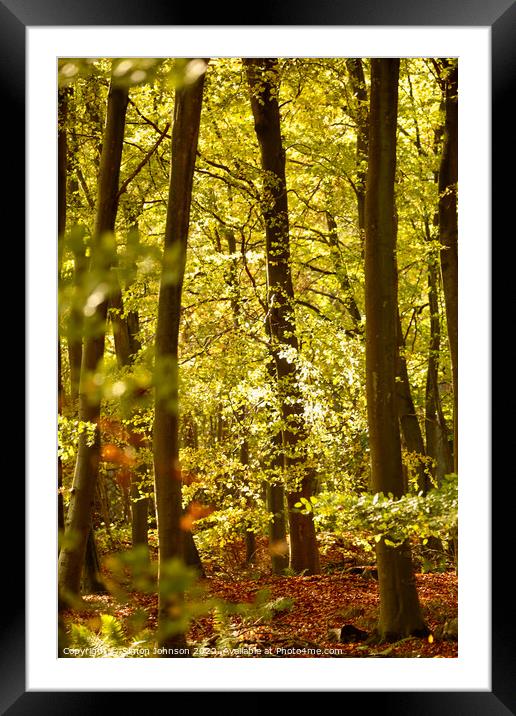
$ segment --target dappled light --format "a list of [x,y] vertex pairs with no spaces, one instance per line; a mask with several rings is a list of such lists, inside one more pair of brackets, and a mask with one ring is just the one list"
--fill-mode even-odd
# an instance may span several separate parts
[[457,400],[457,60],[442,58],[60,58],[58,65],[58,378],[59,658],[457,658],[458,461]]

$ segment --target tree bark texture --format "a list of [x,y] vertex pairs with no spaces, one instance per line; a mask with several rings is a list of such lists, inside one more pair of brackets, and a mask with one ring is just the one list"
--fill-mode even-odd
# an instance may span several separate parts
[[358,223],[362,252],[364,248],[365,226],[365,204],[368,148],[369,138],[369,112],[367,86],[365,80],[362,58],[347,58],[346,64],[350,78],[351,88],[356,101],[355,114],[355,119],[357,127],[356,158],[357,169],[356,182],[354,188],[357,199],[358,217]]
[[268,318],[283,418],[283,445],[287,477],[293,477],[294,486],[287,489],[287,499],[290,533],[290,566],[296,572],[318,573],[320,569],[319,556],[312,514],[302,514],[295,506],[302,496],[309,499],[314,493],[314,475],[306,466],[303,444],[306,440],[306,426],[303,413],[303,404],[298,385],[295,360],[285,358],[284,350],[290,348],[297,354],[298,348],[294,311],[294,295],[291,273],[287,191],[285,169],[285,155],[282,142],[278,94],[278,63],[274,58],[244,60],[250,90],[251,104],[260,152],[263,174],[262,207],[266,233],[268,300]]
[[[369,149],[366,202],[365,281],[366,323],[366,389],[373,492],[393,493],[394,498],[402,497],[404,487],[403,482],[400,437],[396,401],[397,331],[398,304],[397,299],[396,229],[394,188],[396,161],[396,138],[399,59],[372,59]],[[392,548],[382,539],[376,546],[380,599],[378,633],[382,639],[393,639],[424,632],[426,628],[420,610],[409,545]]]
[[168,560],[183,557],[184,539],[181,523],[182,509],[181,472],[179,464],[178,379],[178,348],[182,287],[185,268],[194,170],[199,132],[204,82],[204,73],[194,82],[176,90],[172,139],[172,154],[164,248],[163,268],[159,295],[156,337],[156,369],[162,381],[156,386],[153,443],[154,474],[159,544],[159,605],[158,626],[161,635],[159,643],[166,648],[185,648],[186,642],[183,634],[170,634],[169,617],[173,599],[181,600],[183,596],[167,594],[163,589],[165,582],[165,565]]
[[430,315],[430,330],[429,351],[425,392],[425,430],[426,450],[427,454],[433,461],[432,473],[438,485],[444,476],[453,472],[453,455],[449,445],[448,430],[442,408],[438,386],[439,364],[441,333],[438,296],[439,284],[438,268],[434,257],[430,255],[428,263],[428,295]]
[[454,470],[458,473],[458,226],[457,203],[458,161],[458,67],[456,61],[452,61],[446,68],[447,75],[445,79],[445,127],[443,148],[439,172],[439,232],[441,248],[440,256],[448,335],[452,367],[453,394],[454,400],[454,450]]
[[104,138],[98,178],[98,188],[95,223],[92,241],[90,269],[98,285],[89,297],[96,297],[91,302],[91,311],[85,323],[85,340],[82,363],[79,402],[79,419],[96,425],[94,443],[89,445],[84,434],[80,436],[74,477],[66,523],[66,532],[69,537],[61,551],[59,563],[59,585],[64,593],[78,594],[85,554],[98,471],[100,451],[100,437],[98,425],[101,399],[98,390],[92,390],[91,379],[103,357],[109,293],[107,278],[113,255],[113,238],[117,209],[117,197],[128,96],[128,89],[112,84],[109,90]]
[[426,492],[427,486],[426,463],[425,459],[426,455],[423,436],[413,400],[405,355],[405,344],[399,311],[397,311],[397,341],[398,345],[396,371],[396,401],[399,421],[406,449],[411,454],[417,477],[418,491]]
[[[141,348],[139,337],[139,316],[137,311],[130,311],[125,315],[121,286],[117,280],[110,301],[111,317],[117,363],[120,368],[132,365],[134,360]],[[149,502],[148,498],[141,498],[138,485],[142,477],[138,467],[134,467],[131,472],[130,497],[131,529],[133,547],[140,545],[148,546],[148,512]]]
[[357,333],[362,333],[363,329],[362,322],[362,316],[354,296],[346,267],[341,254],[338,243],[338,228],[334,217],[329,211],[325,211],[329,235],[328,233],[328,238],[332,257],[334,262],[336,277],[340,285],[342,292],[342,297],[347,311],[353,323],[353,326]]
[[[60,89],[58,95],[58,268],[58,285],[60,281],[66,218],[67,146],[66,122],[68,113],[67,100],[67,93],[65,89]],[[62,461],[58,455],[57,493],[58,529],[62,535],[64,531],[64,504],[62,492],[63,485],[62,476]],[[58,334],[57,347],[58,369],[58,413],[62,413],[64,394],[62,375],[61,342]]]
[[99,594],[106,593],[106,588],[102,580],[100,562],[93,527],[91,527],[88,535],[86,549],[82,583],[82,592],[85,594]]

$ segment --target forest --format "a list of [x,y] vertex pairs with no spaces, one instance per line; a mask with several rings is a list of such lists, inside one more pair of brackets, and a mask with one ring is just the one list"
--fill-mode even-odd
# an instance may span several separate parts
[[58,216],[58,311],[57,522],[58,657],[221,658],[455,658],[458,653],[458,249],[457,189],[458,153],[458,61],[453,58],[60,58],[56,104]]

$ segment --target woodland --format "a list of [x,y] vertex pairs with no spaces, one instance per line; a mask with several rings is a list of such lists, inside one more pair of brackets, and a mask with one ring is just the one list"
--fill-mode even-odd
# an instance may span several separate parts
[[457,414],[458,356],[457,206],[458,64],[451,58],[61,58],[56,102],[58,162],[58,312],[57,521],[58,656],[64,658],[120,657],[179,658],[397,657],[452,658],[457,656],[458,466]]

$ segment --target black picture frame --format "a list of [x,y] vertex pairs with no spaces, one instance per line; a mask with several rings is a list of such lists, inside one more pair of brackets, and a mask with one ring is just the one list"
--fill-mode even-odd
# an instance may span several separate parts
[[[265,0],[248,9],[248,17],[236,16],[235,11],[215,3],[201,8],[194,5],[127,0],[122,4],[109,0],[0,0],[0,78],[2,89],[2,111],[4,171],[9,180],[4,200],[8,200],[8,212],[19,217],[15,232],[8,230],[9,246],[20,245],[25,207],[23,188],[25,181],[24,161],[25,89],[25,29],[32,26],[151,25],[192,26],[202,13],[203,26],[259,25],[420,26],[482,26],[492,28],[492,137],[497,139],[492,148],[492,237],[502,241],[509,224],[507,208],[514,202],[512,185],[503,179],[505,166],[514,158],[513,119],[509,106],[516,75],[516,7],[513,0],[435,0],[428,2],[409,0],[358,0],[354,2],[286,0],[280,3]],[[383,713],[408,714],[422,716],[455,714],[493,716],[516,713],[516,693],[513,646],[510,636],[514,629],[512,598],[507,585],[511,569],[503,528],[513,522],[514,487],[506,480],[507,470],[492,485],[493,514],[492,547],[492,691],[386,692],[345,692],[341,705],[351,709],[358,696],[363,710],[365,698],[368,706],[381,708]],[[7,603],[2,612],[0,663],[0,711],[14,716],[20,714],[92,714],[105,702],[107,708],[116,708],[116,692],[27,692],[25,680],[25,629],[23,548],[4,546],[8,559],[3,587]],[[24,487],[17,464],[16,479],[10,479],[8,502],[19,505],[25,504]],[[145,692],[131,693],[132,711],[147,697]],[[17,524],[16,545],[20,545],[24,535]],[[496,433],[501,451],[503,437]],[[14,311],[19,324],[19,311]]]

